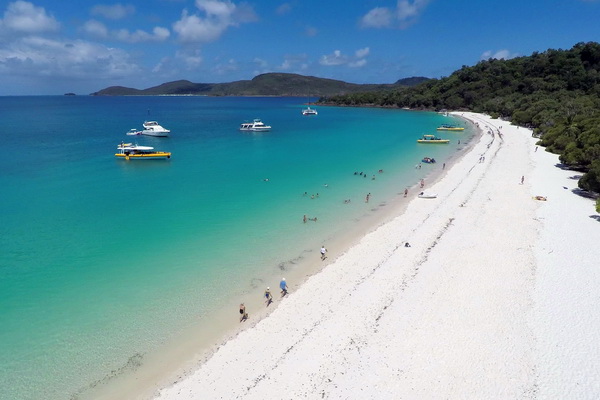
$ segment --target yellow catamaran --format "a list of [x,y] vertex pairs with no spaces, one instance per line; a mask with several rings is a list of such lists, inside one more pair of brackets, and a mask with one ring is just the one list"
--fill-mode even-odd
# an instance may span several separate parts
[[452,125],[445,124],[438,127],[437,130],[450,131],[462,131],[466,128],[453,125]]
[[422,143],[435,144],[433,143],[445,144],[449,143],[450,139],[442,139],[437,137],[433,135],[423,135],[423,137],[422,138],[417,140],[418,143]]
[[126,160],[155,159],[168,159],[172,156],[170,152],[154,151],[154,148],[149,146],[140,146],[136,144],[128,143],[122,143],[117,146],[117,149],[120,151],[114,155],[118,158],[122,158]]

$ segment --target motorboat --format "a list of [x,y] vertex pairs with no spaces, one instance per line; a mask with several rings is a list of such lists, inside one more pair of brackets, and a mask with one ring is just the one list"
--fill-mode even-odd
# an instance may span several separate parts
[[117,146],[118,152],[114,155],[118,158],[122,158],[126,160],[151,159],[169,159],[171,156],[171,152],[155,151],[153,147],[147,146],[140,146],[136,144],[128,143],[122,143]]
[[430,193],[424,192],[420,192],[418,195],[419,198],[430,199],[432,199],[437,198],[437,194]]
[[253,122],[249,122],[243,123],[240,126],[240,131],[266,132],[271,130],[271,126],[268,126],[263,123],[260,119],[254,119]]
[[127,132],[126,135],[130,136],[141,135],[142,133],[142,131],[134,128]]
[[423,163],[436,163],[436,160],[433,158],[428,157],[424,157],[422,160]]
[[417,140],[418,143],[422,143],[435,144],[437,143],[442,144],[448,144],[450,140],[448,139],[443,139],[439,138],[434,135],[423,135],[423,137],[422,138]]
[[460,127],[455,125],[443,124],[437,128],[437,130],[450,131],[464,131],[465,128],[464,127]]
[[143,135],[159,137],[165,137],[169,136],[170,130],[166,129],[160,125],[155,121],[145,121],[143,124],[144,130],[140,132]]
[[306,107],[308,108],[302,110],[302,115],[308,116],[313,115],[318,115],[318,112],[314,109],[310,108],[310,106]]

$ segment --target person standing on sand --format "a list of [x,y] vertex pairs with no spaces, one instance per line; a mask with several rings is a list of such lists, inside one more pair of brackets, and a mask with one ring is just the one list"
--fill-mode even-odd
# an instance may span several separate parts
[[524,176],[522,176],[520,184],[523,185],[524,183]]
[[404,193],[404,197],[407,197],[408,192],[408,188],[405,188]]
[[270,291],[270,287],[267,287],[265,293],[264,292],[265,300],[267,307],[271,304],[272,300],[272,296]]
[[321,256],[321,260],[324,260],[326,258],[326,254],[327,250],[324,246],[322,246],[320,252]]
[[281,282],[280,280],[280,286],[282,297],[288,294],[288,290],[287,284],[285,278],[282,278]]
[[240,322],[241,322],[248,318],[248,314],[246,313],[246,309],[244,304],[242,302],[240,305],[240,309],[239,311],[241,316],[240,317]]
[[423,188],[425,183],[424,184],[424,179],[421,179],[420,182],[420,187]]

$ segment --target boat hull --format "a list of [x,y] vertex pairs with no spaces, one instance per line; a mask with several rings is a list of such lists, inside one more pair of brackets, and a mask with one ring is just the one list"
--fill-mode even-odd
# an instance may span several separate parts
[[417,141],[418,143],[437,144],[448,144],[450,140],[448,139],[430,140],[418,139]]
[[145,131],[141,131],[141,135],[151,136],[158,137],[168,137],[170,132],[168,131],[155,131],[143,130]]
[[168,152],[155,152],[153,153],[135,154],[117,153],[114,155],[118,158],[129,160],[141,160],[164,159],[170,159],[172,153]]

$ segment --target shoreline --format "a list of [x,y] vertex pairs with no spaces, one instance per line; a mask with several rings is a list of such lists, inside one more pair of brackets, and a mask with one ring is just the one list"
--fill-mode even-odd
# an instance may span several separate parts
[[[553,363],[536,344],[544,342],[544,320],[537,318],[541,310],[552,314],[553,303],[561,300],[541,289],[536,279],[542,267],[536,249],[540,237],[559,245],[534,216],[548,205],[531,199],[532,190],[541,191],[529,178],[539,174],[532,155],[535,140],[527,130],[471,113],[459,113],[504,132],[502,136],[483,134],[467,153],[446,169],[445,176],[429,187],[440,194],[436,200],[412,199],[401,214],[377,227],[315,274],[308,277],[301,287],[250,328],[242,330],[217,348],[208,359],[155,393],[158,399],[191,399],[197,396],[228,398],[259,398],[278,392],[293,397],[327,396],[346,397],[360,392],[371,398],[383,398],[387,396],[422,397],[436,393],[443,397],[535,397],[536,392],[545,393],[537,382],[551,382],[557,368],[540,368],[540,362]],[[598,396],[598,373],[588,368],[585,375],[592,380],[584,394]],[[597,220],[589,219],[591,233],[585,242],[598,238]],[[596,336],[600,323],[595,320],[589,324],[588,336]],[[593,256],[583,259],[582,268],[589,272]],[[600,280],[596,274],[590,285],[598,290]],[[595,340],[579,340],[578,344],[584,348]],[[552,396],[558,390],[569,391],[564,386],[547,391]],[[536,298],[543,298],[547,304],[533,304]],[[557,264],[563,266],[567,261],[562,257]],[[519,185],[521,175],[528,178]],[[402,247],[410,240],[411,248]]]
[[[108,381],[96,382],[76,394],[84,399],[108,399],[153,398],[157,390],[170,385],[186,376],[205,363],[223,346],[235,339],[243,332],[254,327],[274,312],[285,299],[280,299],[278,287],[271,287],[275,302],[266,308],[261,294],[264,289],[261,283],[241,298],[237,298],[221,308],[210,313],[207,319],[211,321],[212,328],[208,330],[195,324],[171,340],[158,352],[144,355],[143,363],[124,373],[109,377]],[[387,201],[383,202],[374,201],[370,212],[362,217],[347,231],[334,238],[327,239],[328,257],[325,263],[318,260],[318,249],[300,251],[298,259],[302,259],[294,269],[282,272],[290,284],[290,294],[300,289],[309,279],[318,274],[360,242],[364,236],[376,230],[404,213],[410,202],[418,200],[419,185],[417,181],[413,186],[409,187],[409,194],[407,198],[403,198],[404,187],[398,187],[396,195]],[[428,171],[424,176],[427,188],[444,178],[453,165],[470,152],[482,135],[481,130],[473,127],[476,133],[467,141],[447,160],[445,170],[438,162],[438,168]],[[250,313],[250,319],[241,324],[232,325],[232,310],[236,310],[240,302],[244,302]],[[306,259],[315,256],[314,260]]]

